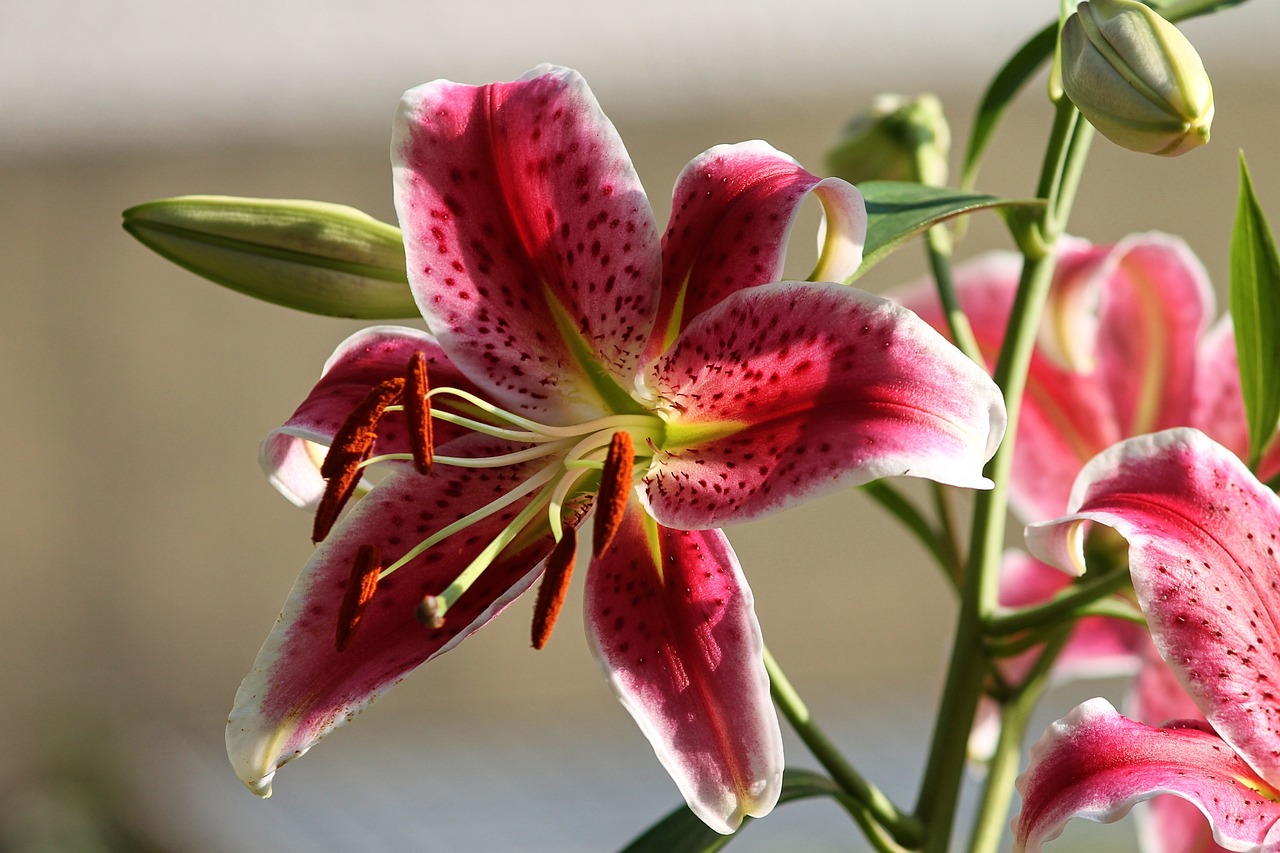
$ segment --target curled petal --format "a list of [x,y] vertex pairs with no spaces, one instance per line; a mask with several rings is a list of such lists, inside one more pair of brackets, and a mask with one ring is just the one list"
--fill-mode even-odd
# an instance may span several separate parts
[[1274,783],[1280,779],[1280,627],[1280,585],[1276,582],[1280,499],[1252,476],[1237,457],[1196,430],[1178,429],[1124,441],[1086,465],[1073,489],[1071,507],[1077,511],[1063,519],[1028,528],[1027,542],[1034,554],[1060,566],[1083,565],[1079,532],[1086,521],[1109,525],[1128,541],[1130,570],[1138,600],[1159,653],[1215,729],[1261,777]]
[[[362,546],[375,546],[387,567],[432,533],[480,507],[529,476],[533,469],[528,465],[480,472],[466,469],[423,477],[405,466],[393,472],[361,501],[317,549],[297,580],[278,619],[236,695],[226,731],[228,754],[236,772],[253,793],[269,797],[272,777],[281,765],[302,755],[334,727],[349,720],[418,665],[450,649],[495,616],[535,581],[554,543],[549,531],[522,540],[522,548],[502,555],[450,609],[442,627],[431,631],[417,622],[413,613],[424,596],[439,594],[520,510],[520,501],[431,548],[380,581],[362,613],[359,627],[339,653],[333,643],[352,567]],[[451,453],[502,450],[464,438],[447,449]]]
[[[315,508],[324,492],[325,484],[319,469],[327,447],[348,415],[372,387],[388,379],[403,376],[414,353],[423,352],[435,383],[471,390],[475,387],[458,372],[433,337],[425,333],[405,327],[379,326],[361,330],[343,342],[326,363],[321,378],[287,422],[267,436],[260,449],[260,463],[270,482],[289,500],[302,508]],[[409,431],[401,412],[390,412],[381,417],[371,454],[410,452]],[[460,429],[441,422],[435,440],[445,442],[461,434]]]
[[[1200,429],[1243,459],[1249,454],[1248,429],[1241,388],[1233,326],[1230,315],[1223,315],[1201,341],[1197,354],[1197,367],[1193,411],[1190,425]],[[1273,441],[1264,449],[1258,470],[1259,478],[1268,481],[1280,474],[1280,441]]]
[[980,471],[1003,437],[1005,412],[1001,395],[986,373],[910,312],[889,301],[840,284],[782,282],[741,291],[696,317],[673,346],[650,368],[649,387],[670,409],[666,442],[645,477],[645,500],[661,523],[688,529],[750,519],[826,491],[887,476],[916,476],[966,488],[990,487]]
[[826,223],[813,280],[844,281],[860,266],[868,218],[860,192],[850,184],[838,178],[819,179],[789,157],[760,140],[712,148],[692,160],[678,178],[674,191],[672,216],[663,239],[663,292],[649,356],[655,356],[667,347],[694,317],[738,290],[780,280],[788,239],[802,202],[812,193],[822,202]]
[[661,763],[678,785],[691,810],[713,829],[726,834],[736,830],[745,816],[764,816],[774,807],[780,793],[783,764],[781,735],[762,658],[763,644],[750,590],[726,538],[718,531],[680,531],[655,525],[632,501],[610,550],[590,564],[585,605],[588,638],[612,688],[653,746]]
[[1232,851],[1274,851],[1280,848],[1280,831],[1274,828],[1280,817],[1280,792],[1264,783],[1216,734],[1193,726],[1154,728],[1121,717],[1105,699],[1094,699],[1075,708],[1067,717],[1051,725],[1030,751],[1029,765],[1016,784],[1024,805],[1014,823],[1015,851],[1038,852],[1044,842],[1057,838],[1067,821],[1076,816],[1105,823],[1121,819],[1135,803],[1162,794],[1173,794],[1194,804],[1210,820],[1217,843]]
[[653,214],[622,143],[581,76],[571,70],[544,66],[515,82],[471,87],[440,80],[406,92],[396,124],[392,144],[396,207],[405,237],[408,277],[420,309],[456,364],[500,402],[535,415],[572,412],[576,403],[599,404],[601,369],[622,379],[628,389],[649,334],[660,284],[660,249]]

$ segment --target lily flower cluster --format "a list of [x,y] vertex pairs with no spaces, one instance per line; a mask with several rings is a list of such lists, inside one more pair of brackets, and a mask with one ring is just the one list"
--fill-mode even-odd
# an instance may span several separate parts
[[[1123,536],[1130,575],[1150,633],[1128,622],[1099,617],[1081,619],[1055,665],[1059,679],[1128,671],[1136,674],[1125,717],[1103,698],[1084,703],[1052,726],[1031,752],[1030,765],[1019,784],[1024,809],[1014,825],[1019,849],[1038,850],[1074,816],[1117,821],[1139,800],[1157,798],[1142,825],[1143,849],[1155,853],[1275,849],[1280,796],[1274,764],[1275,668],[1280,658],[1275,539],[1280,530],[1280,500],[1239,461],[1249,451],[1231,320],[1214,317],[1213,293],[1203,268],[1182,240],[1145,233],[1108,247],[1065,241],[1030,369],[1010,489],[1015,510],[1031,523],[1027,543],[1035,556],[1010,551],[1001,572],[1001,603],[1019,607],[1047,600],[1085,570],[1085,550],[1107,529]],[[1002,338],[1017,286],[1017,262],[1007,254],[991,254],[956,269],[956,292],[983,353],[994,353]],[[942,314],[923,290],[912,288],[901,298],[941,329]],[[1280,473],[1280,447],[1272,444],[1259,461],[1263,478]],[[1001,673],[1012,681],[1026,675],[1027,658],[1006,660]],[[988,705],[984,724],[994,724],[994,709]]]
[[[860,263],[867,218],[860,192],[840,179],[820,179],[761,141],[716,147],[695,158],[678,178],[668,228],[662,237],[623,144],[579,75],[545,66],[514,82],[472,87],[439,80],[406,93],[393,136],[394,187],[412,293],[430,331],[384,326],[364,330],[343,343],[293,417],[265,441],[261,459],[271,481],[296,504],[316,509],[315,548],[236,698],[226,733],[231,762],[249,789],[268,796],[275,773],[419,665],[457,646],[540,580],[532,642],[545,644],[567,590],[580,525],[596,518],[584,599],[588,640],[611,685],[698,816],[721,833],[772,809],[781,788],[782,748],[750,589],[720,525],[749,520],[833,489],[900,474],[973,489],[991,485],[980,472],[1004,435],[1002,396],[987,374],[902,306],[842,284]],[[827,224],[811,281],[779,281],[788,236],[801,201],[813,194],[823,205]],[[362,481],[373,465],[387,472],[374,486]]]

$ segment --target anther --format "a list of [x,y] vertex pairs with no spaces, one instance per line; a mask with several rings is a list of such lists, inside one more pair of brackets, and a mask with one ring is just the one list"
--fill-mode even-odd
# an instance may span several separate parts
[[546,645],[566,598],[575,562],[577,540],[575,528],[568,527],[550,555],[544,575],[540,585],[533,615],[532,632],[532,646],[540,651]]
[[321,476],[328,481],[314,520],[312,538],[317,544],[327,536],[343,507],[354,493],[359,477],[359,465],[368,456],[376,435],[376,426],[387,406],[395,402],[403,393],[405,382],[403,378],[395,377],[374,386],[351,412],[336,433],[320,469]]
[[621,525],[631,489],[634,466],[634,446],[631,436],[624,430],[613,434],[605,459],[596,500],[597,508],[593,538],[593,555],[598,558],[606,551]]
[[418,351],[409,361],[403,396],[404,411],[407,422],[415,468],[420,474],[427,475],[431,469],[433,453],[433,435],[431,405],[428,397],[429,387],[425,355]]
[[436,630],[444,626],[444,618],[440,613],[440,604],[437,596],[427,594],[415,609],[415,619],[429,629]]
[[341,653],[346,647],[360,623],[367,605],[375,593],[382,566],[381,555],[376,545],[361,545],[357,553],[342,603],[340,607],[336,629],[335,644],[337,652]]

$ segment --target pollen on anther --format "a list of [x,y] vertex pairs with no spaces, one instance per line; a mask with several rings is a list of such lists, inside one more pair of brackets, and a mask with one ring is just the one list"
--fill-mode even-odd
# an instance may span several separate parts
[[321,476],[328,481],[314,520],[312,538],[317,544],[327,536],[343,507],[354,493],[359,477],[359,466],[369,454],[376,436],[376,426],[386,408],[401,397],[405,382],[403,378],[396,377],[374,386],[351,412],[336,433],[320,469]]
[[598,558],[606,551],[621,525],[630,491],[634,466],[634,445],[631,436],[627,432],[620,431],[613,434],[606,456],[597,497],[597,512],[593,537],[593,555]]
[[545,647],[564,603],[575,562],[577,540],[576,529],[567,527],[563,536],[550,555],[542,581],[539,588],[532,621],[532,646],[539,650]]
[[351,573],[339,612],[335,638],[335,649],[341,653],[346,648],[360,623],[365,610],[376,590],[382,567],[380,550],[374,545],[366,544],[360,546],[353,564]]
[[425,354],[418,352],[410,359],[403,393],[404,411],[408,425],[411,448],[415,468],[420,474],[427,475],[431,469],[434,445],[430,402],[427,396],[429,388]]

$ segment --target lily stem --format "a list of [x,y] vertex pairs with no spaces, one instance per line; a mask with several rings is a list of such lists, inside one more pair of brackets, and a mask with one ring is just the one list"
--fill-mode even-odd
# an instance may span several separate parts
[[848,795],[863,806],[876,824],[884,829],[896,843],[910,849],[917,849],[924,835],[921,823],[900,809],[878,788],[863,777],[843,756],[813,719],[809,710],[766,646],[763,651],[763,658],[770,680],[771,693],[778,708],[817,760]]
[[992,636],[1005,636],[1023,630],[1036,628],[1064,620],[1075,618],[1080,608],[1127,587],[1130,582],[1128,571],[1110,571],[1097,578],[1088,579],[1083,583],[1069,588],[1043,604],[1023,608],[1006,613],[991,616],[987,621],[987,633]]
[[953,559],[945,543],[946,535],[938,531],[913,502],[906,497],[895,487],[883,480],[877,480],[860,487],[866,495],[874,500],[903,524],[929,553],[955,586],[961,567]]
[[[915,814],[927,826],[926,853],[945,853],[950,845],[966,759],[966,745],[992,664],[986,648],[986,624],[996,609],[999,569],[1002,555],[1008,507],[1008,487],[1022,399],[1037,331],[1055,270],[1054,244],[1065,224],[1091,136],[1072,105],[1064,99],[1059,102],[1036,195],[1050,204],[1033,222],[1011,223],[1025,260],[1005,337],[993,376],[1004,395],[1008,417],[1005,438],[985,470],[995,487],[977,495],[973,514],[968,564],[961,588],[961,598],[952,653]],[[988,779],[983,808],[976,817],[979,826],[988,820],[985,810],[995,802],[1012,794],[1004,775]]]
[[1070,635],[1070,625],[1059,628],[1014,696],[1000,706],[1000,732],[996,747],[987,769],[987,780],[978,812],[978,819],[973,827],[969,850],[995,850],[1004,833],[1011,801],[1010,792],[1013,788],[1019,767],[1026,727],[1033,709],[1048,685],[1051,668]]

